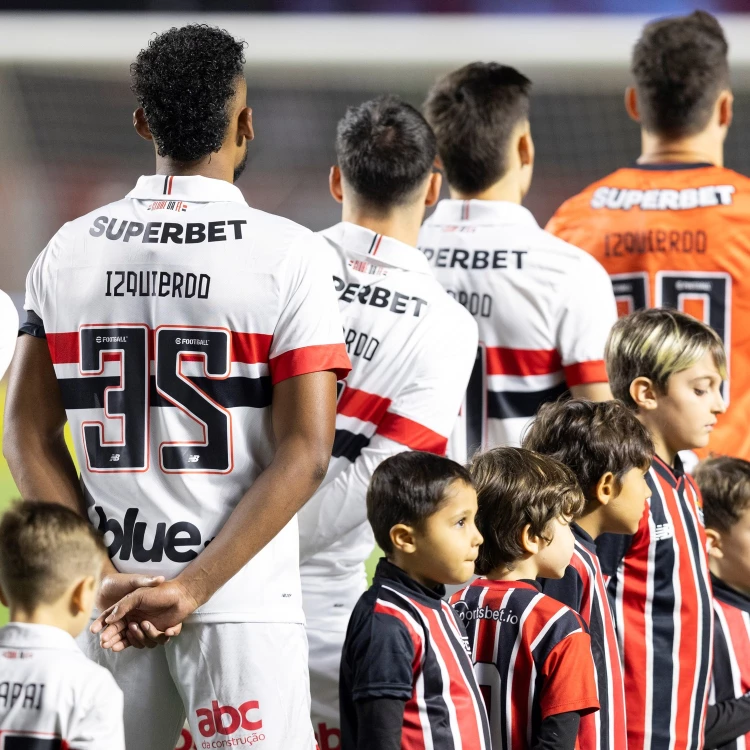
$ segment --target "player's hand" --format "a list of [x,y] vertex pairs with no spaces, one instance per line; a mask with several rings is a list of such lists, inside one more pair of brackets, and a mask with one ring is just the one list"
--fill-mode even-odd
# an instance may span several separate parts
[[153,587],[140,588],[128,594],[101,614],[91,626],[91,633],[100,633],[100,642],[103,648],[119,651],[130,645],[137,645],[140,641],[140,635],[135,625],[140,629],[142,634],[152,640],[162,641],[178,634],[181,630],[182,622],[198,607],[198,603],[180,583],[171,579]]
[[101,612],[110,608],[128,594],[140,588],[157,586],[165,581],[164,576],[150,576],[115,572],[106,575],[102,578],[97,595],[96,609]]

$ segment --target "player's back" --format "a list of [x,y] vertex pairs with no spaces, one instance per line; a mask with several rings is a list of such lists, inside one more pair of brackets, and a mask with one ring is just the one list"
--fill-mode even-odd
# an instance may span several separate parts
[[[314,585],[316,574],[346,573],[362,563],[375,543],[365,517],[364,498],[371,473],[384,458],[404,450],[420,450],[443,454],[460,407],[462,392],[470,374],[477,343],[477,327],[470,315],[447,294],[432,274],[427,260],[416,248],[358,225],[342,222],[321,233],[325,237],[347,348],[353,367],[345,383],[340,383],[333,454],[325,480],[317,492],[344,514],[348,505],[363,519],[359,527],[304,565],[306,585]],[[300,515],[302,536],[336,538],[336,520],[323,516],[316,520],[315,528],[306,528],[305,508]],[[346,471],[362,456],[361,469],[354,477]],[[320,579],[319,584],[330,590],[330,578]]]
[[112,676],[106,669],[88,660],[79,649],[71,636],[61,629],[46,625],[11,623],[0,630],[0,745],[6,750],[66,750],[124,750],[123,725],[123,697]]
[[[289,221],[249,208],[238,189],[227,182],[199,177],[142,177],[128,197],[63,226],[39,257],[29,276],[26,307],[41,319],[73,435],[92,522],[109,535],[109,553],[119,571],[174,575],[212,540],[246,490],[273,458],[270,405],[273,385],[289,377],[319,370],[347,368],[331,281],[321,262],[322,243],[311,232]],[[296,557],[296,522],[292,522],[248,564],[245,583],[227,583],[199,613],[238,611],[291,622],[302,618]]]
[[500,445],[519,445],[522,432],[541,404],[556,399],[570,386],[607,381],[603,360],[604,343],[616,314],[606,274],[586,253],[542,231],[527,208],[508,202],[443,200],[421,230],[419,243],[443,287],[472,313],[478,324],[480,344],[465,403],[466,441],[468,451]]
[[745,324],[750,318],[750,180],[732,170],[707,164],[667,164],[637,166],[618,170],[564,203],[550,221],[546,229],[586,250],[602,264],[611,276],[620,314],[651,306],[670,306],[685,311],[711,325],[723,339],[729,358],[728,410],[714,430],[709,447],[712,452],[750,458],[750,439],[744,422],[750,403],[750,328]]

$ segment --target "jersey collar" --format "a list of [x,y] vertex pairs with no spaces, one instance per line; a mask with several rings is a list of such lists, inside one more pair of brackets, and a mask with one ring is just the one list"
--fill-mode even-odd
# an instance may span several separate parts
[[12,622],[0,629],[0,648],[9,649],[37,648],[60,649],[75,651],[80,650],[72,636],[60,628],[48,625]]
[[529,579],[507,580],[496,580],[480,577],[473,581],[470,585],[473,587],[481,587],[494,589],[500,591],[506,591],[510,589],[523,589],[541,592],[541,586],[538,581]]
[[576,523],[574,521],[571,525],[571,529],[575,539],[587,549],[592,552],[596,553],[596,548],[595,539]]
[[181,200],[191,202],[227,202],[246,203],[241,191],[234,185],[222,180],[198,176],[149,175],[140,177],[134,189],[127,194],[126,198],[153,200]]
[[410,577],[407,573],[385,558],[381,558],[376,568],[373,580],[373,584],[397,584],[400,589],[409,596],[432,608],[440,609],[442,599],[445,594],[445,586],[441,585],[434,588],[428,588]]
[[673,464],[671,467],[659,457],[654,455],[651,465],[655,472],[668,482],[671,486],[676,488],[684,477],[684,470],[682,462],[678,454],[675,456]]
[[537,223],[530,211],[519,204],[505,201],[463,200],[446,199],[439,202],[434,212],[427,220],[426,224],[451,224],[463,222],[492,225],[503,224],[521,224],[538,227]]
[[431,275],[429,262],[424,254],[416,248],[386,235],[379,234],[367,228],[348,222],[342,222],[321,232],[325,238],[341,247],[347,256],[366,260],[371,263]]
[[717,600],[746,612],[750,613],[750,598],[731,587],[712,573],[711,578],[714,596]]

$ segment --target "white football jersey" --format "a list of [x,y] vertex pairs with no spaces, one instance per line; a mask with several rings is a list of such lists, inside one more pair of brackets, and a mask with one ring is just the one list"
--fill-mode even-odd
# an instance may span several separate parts
[[0,289],[0,379],[2,379],[11,361],[13,355],[18,334],[19,320],[16,308],[10,297]]
[[472,313],[478,324],[480,343],[462,413],[461,429],[466,433],[454,444],[457,460],[480,449],[501,445],[520,445],[523,430],[543,403],[556,399],[571,386],[608,381],[603,356],[608,333],[616,318],[616,307],[610,280],[601,265],[588,254],[542,230],[528,210],[511,202],[443,200],[421,228],[419,244],[444,288]]
[[124,750],[123,713],[123,695],[109,671],[86,658],[68,633],[59,628],[46,625],[12,623],[0,629],[0,747],[4,750]]
[[[91,521],[104,533],[112,562],[119,571],[175,576],[210,543],[248,488],[271,461],[274,448],[270,409],[273,384],[297,375],[332,369],[342,378],[350,367],[343,341],[340,318],[323,254],[328,251],[323,239],[288,220],[249,208],[238,188],[224,181],[199,177],[141,176],[135,189],[123,199],[63,226],[36,261],[27,279],[27,333],[46,336],[74,440]],[[204,621],[303,621],[299,583],[297,523],[295,519],[191,617]]]
[[[324,483],[300,513],[300,538],[305,587],[323,572],[344,574],[362,563],[373,549],[373,536],[366,518],[365,495],[373,471],[385,458],[405,450],[424,450],[444,455],[449,434],[456,420],[475,357],[478,328],[470,315],[443,290],[431,273],[426,257],[414,247],[346,221],[322,232],[328,243],[332,270],[352,371],[339,393],[333,454]],[[330,580],[319,578],[320,585],[330,587]]]

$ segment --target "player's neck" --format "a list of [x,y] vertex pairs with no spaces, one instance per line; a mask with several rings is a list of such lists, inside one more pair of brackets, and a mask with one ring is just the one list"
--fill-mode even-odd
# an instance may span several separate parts
[[524,197],[524,192],[515,174],[509,173],[485,190],[477,193],[464,193],[451,188],[450,191],[451,198],[458,200],[469,200],[500,201],[521,204]]
[[231,160],[223,156],[221,151],[192,162],[177,162],[168,157],[156,156],[156,174],[162,175],[185,176],[200,176],[213,179],[223,180],[234,184],[234,166]]
[[512,569],[502,566],[488,572],[485,577],[490,580],[508,581],[529,580],[533,580],[537,578],[539,574],[539,566],[535,556],[531,555],[526,558],[515,562]]
[[59,628],[74,637],[80,634],[82,627],[81,616],[71,616],[69,602],[57,602],[49,605],[40,605],[31,611],[11,605],[9,616],[10,622],[29,624],[45,625]]
[[379,216],[345,203],[342,212],[342,220],[369,229],[374,232],[397,240],[412,247],[416,247],[418,240],[419,232],[424,215],[423,206],[416,210],[406,209],[392,212],[386,216]]
[[606,520],[601,512],[602,508],[587,513],[576,520],[575,523],[593,539],[597,539],[606,529]]
[[723,166],[724,159],[723,148],[723,142],[717,138],[713,132],[705,132],[682,138],[668,138],[643,131],[641,135],[642,145],[642,153],[638,160],[638,164],[689,163],[708,163],[718,166]]
[[672,467],[678,452],[681,448],[675,448],[671,446],[669,441],[660,426],[659,417],[652,417],[652,412],[639,412],[636,416],[647,429],[652,439],[654,446],[654,452],[663,462]]

